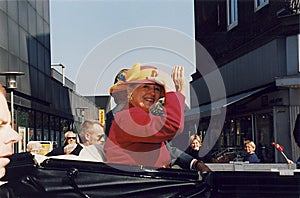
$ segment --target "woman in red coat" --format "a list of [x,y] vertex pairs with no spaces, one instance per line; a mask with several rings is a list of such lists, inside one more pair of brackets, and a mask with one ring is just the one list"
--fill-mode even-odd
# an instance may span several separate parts
[[[180,66],[175,66],[171,75],[164,72],[152,66],[140,66],[140,64],[135,64],[126,74],[124,81],[116,83],[110,90],[111,94],[120,91],[127,90],[128,104],[120,111],[116,114],[110,130],[109,135],[104,147],[106,153],[107,161],[111,163],[130,164],[160,167],[165,167],[169,165],[171,161],[170,154],[166,147],[165,142],[172,139],[176,134],[183,132],[184,122],[184,110],[186,86],[184,78],[184,68]],[[157,101],[164,96],[164,113],[158,116],[149,113],[150,110]]]

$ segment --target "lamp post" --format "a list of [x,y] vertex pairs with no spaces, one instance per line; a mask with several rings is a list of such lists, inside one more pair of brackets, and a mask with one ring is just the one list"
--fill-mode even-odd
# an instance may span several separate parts
[[65,71],[64,73],[65,66],[63,64],[59,63],[60,64],[51,64],[52,67],[62,67],[62,81],[64,87],[65,85]]
[[17,82],[16,80],[17,76],[24,75],[24,72],[17,72],[9,71],[7,72],[0,72],[0,75],[2,75],[6,76],[6,88],[9,89],[10,89],[11,105],[11,113],[12,117],[11,122],[12,127],[14,130],[14,95],[13,90],[17,88]]

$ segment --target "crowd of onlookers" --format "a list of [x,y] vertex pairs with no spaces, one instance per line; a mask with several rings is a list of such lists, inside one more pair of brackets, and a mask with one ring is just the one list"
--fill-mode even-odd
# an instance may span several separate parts
[[[97,161],[102,162],[106,160],[105,153],[103,147],[105,141],[104,128],[98,121],[94,121],[86,120],[81,126],[78,135],[72,131],[67,131],[64,135],[64,141],[63,146],[55,148],[45,155],[49,157],[53,156],[68,155],[72,155],[74,160],[78,155],[78,159],[82,160]],[[193,134],[195,135],[190,136],[189,144],[188,148],[184,152],[191,156],[195,159],[208,163],[212,162],[212,156],[209,154],[201,157],[199,154],[202,145],[202,141],[199,135]],[[258,157],[255,152],[256,146],[254,142],[247,139],[244,143],[244,150],[243,161],[247,161],[250,163],[258,163],[261,161]],[[39,155],[43,149],[42,144],[38,141],[30,141],[27,145],[27,152],[30,152],[35,155]]]

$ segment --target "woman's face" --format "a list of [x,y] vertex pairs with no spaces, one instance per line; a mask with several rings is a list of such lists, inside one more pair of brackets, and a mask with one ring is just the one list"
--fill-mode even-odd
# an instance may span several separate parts
[[157,84],[138,84],[131,93],[130,101],[131,105],[142,108],[144,110],[148,113],[151,107],[151,106],[157,102],[161,96],[162,92],[162,86],[161,86]]
[[196,139],[192,141],[191,146],[192,149],[198,151],[200,148],[200,144]]
[[245,148],[246,153],[250,154],[254,153],[254,149],[250,144],[246,144],[244,150]]

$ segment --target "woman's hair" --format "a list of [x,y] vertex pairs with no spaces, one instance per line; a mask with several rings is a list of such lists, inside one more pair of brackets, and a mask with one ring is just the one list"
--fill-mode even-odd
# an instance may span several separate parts
[[28,152],[32,152],[34,150],[38,150],[38,151],[42,149],[42,146],[40,142],[28,142],[27,146],[27,150]]
[[202,141],[199,135],[195,134],[191,136],[190,137],[190,146],[194,140],[197,140],[199,143],[201,147]]
[[253,148],[254,148],[255,151],[256,147],[256,146],[254,142],[249,140],[245,140],[247,141],[244,141],[244,146],[249,145]]

